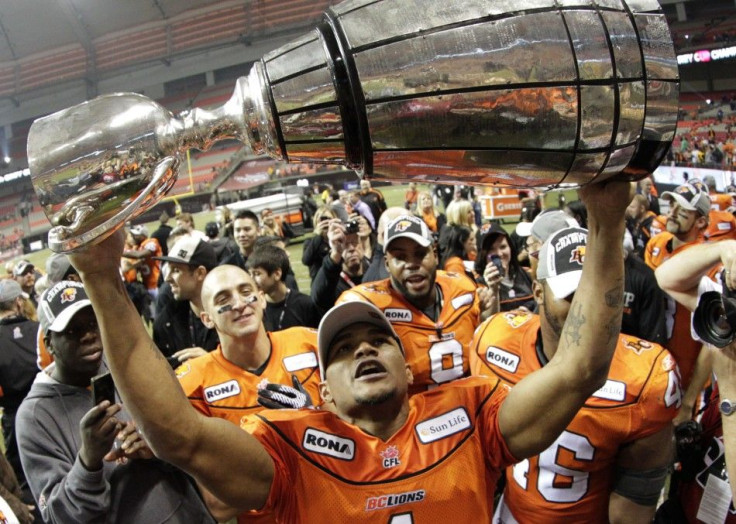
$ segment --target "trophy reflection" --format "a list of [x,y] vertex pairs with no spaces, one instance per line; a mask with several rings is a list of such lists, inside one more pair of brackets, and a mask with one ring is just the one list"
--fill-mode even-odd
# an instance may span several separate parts
[[28,154],[33,184],[53,227],[48,240],[52,250],[70,251],[103,237],[155,204],[173,184],[182,155],[188,148],[208,149],[217,139],[234,138],[250,145],[254,152],[290,162],[342,164],[367,177],[384,180],[538,187],[596,182],[612,178],[638,179],[654,169],[662,159],[675,133],[679,88],[677,63],[667,24],[656,0],[525,0],[349,0],[327,10],[324,21],[314,31],[266,55],[237,85],[230,101],[214,111],[194,109],[175,116],[151,100],[136,94],[106,95],[35,121],[29,133]]

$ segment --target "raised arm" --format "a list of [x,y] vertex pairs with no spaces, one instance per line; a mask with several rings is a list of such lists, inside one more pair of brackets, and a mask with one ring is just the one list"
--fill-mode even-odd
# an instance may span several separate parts
[[241,509],[260,509],[266,501],[274,474],[273,461],[257,440],[236,426],[221,419],[203,417],[191,407],[166,359],[155,346],[127,294],[118,273],[118,267],[123,248],[123,234],[118,232],[101,243],[71,255],[70,259],[82,278],[98,320],[106,358],[122,400],[156,455],[190,473],[204,486],[229,505]]
[[726,240],[722,241],[695,245],[667,260],[654,271],[660,287],[676,301],[692,312],[697,305],[698,297],[698,285],[702,277],[716,264],[723,263],[726,270],[726,284],[732,289],[736,289],[736,240]]
[[502,406],[499,415],[499,426],[511,452],[520,459],[538,454],[552,444],[569,423],[588,397],[604,384],[619,335],[622,315],[624,276],[623,253],[624,212],[630,200],[630,184],[621,181],[587,185],[580,192],[589,214],[589,229],[581,278],[570,307],[554,357],[541,369],[527,376],[512,389]]

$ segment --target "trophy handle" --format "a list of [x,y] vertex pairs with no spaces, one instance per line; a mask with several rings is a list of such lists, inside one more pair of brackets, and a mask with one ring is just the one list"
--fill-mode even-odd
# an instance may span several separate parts
[[94,207],[90,205],[81,205],[75,209],[74,217],[70,226],[55,226],[49,231],[48,238],[49,248],[55,252],[66,253],[76,250],[86,245],[93,245],[100,242],[122,227],[127,221],[144,212],[159,200],[158,196],[167,192],[176,180],[176,174],[180,161],[177,156],[167,156],[162,159],[155,168],[151,181],[144,190],[133,201],[125,203],[123,209],[111,218],[80,235],[76,234],[77,230],[87,217],[93,213]]

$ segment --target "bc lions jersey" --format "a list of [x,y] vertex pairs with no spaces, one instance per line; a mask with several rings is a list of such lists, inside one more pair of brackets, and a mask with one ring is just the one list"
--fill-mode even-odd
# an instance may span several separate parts
[[[682,394],[678,369],[670,353],[661,346],[626,335],[620,335],[605,385],[593,394],[554,443],[539,455],[520,462],[507,470],[507,484],[499,513],[504,522],[607,522],[609,498],[613,488],[616,455],[622,446],[655,433],[669,425],[680,407]],[[476,333],[471,348],[471,371],[475,374],[494,374],[511,387],[529,374],[542,368],[546,359],[537,348],[540,323],[538,315],[519,310],[495,315],[482,324]]]
[[[694,340],[690,333],[690,322],[691,312],[668,296],[667,295],[665,310],[668,339],[667,346],[676,360],[681,372],[683,387],[687,388],[691,380],[696,361],[700,351],[702,344]],[[645,263],[654,270],[671,257],[703,241],[702,237],[696,242],[684,244],[677,248],[673,249],[673,235],[666,231],[653,237],[646,246]]]
[[315,403],[319,402],[319,374],[317,360],[317,339],[315,330],[301,327],[294,327],[281,331],[267,333],[271,343],[271,354],[268,361],[260,376],[245,370],[226,359],[220,347],[208,354],[185,362],[176,369],[176,374],[192,406],[206,416],[223,418],[239,425],[242,416],[264,409],[257,403],[258,387],[269,382],[292,385],[291,375],[295,373]]
[[499,408],[507,393],[507,387],[492,377],[472,377],[410,397],[408,417],[403,426],[385,442],[342,420],[331,412],[317,410],[281,411],[267,410],[244,419],[242,427],[258,439],[274,461],[274,477],[265,509],[274,511],[279,522],[340,523],[358,522],[401,523],[444,522],[489,522],[492,511],[492,492],[503,468],[515,462],[499,430],[497,417]]
[[381,309],[400,338],[414,378],[409,393],[414,394],[433,386],[460,378],[469,374],[467,349],[475,329],[480,321],[480,306],[475,283],[464,275],[437,271],[436,284],[441,289],[443,304],[436,323],[417,309],[392,287],[389,279],[363,284],[346,291],[337,299],[337,304],[351,300],[364,300]]

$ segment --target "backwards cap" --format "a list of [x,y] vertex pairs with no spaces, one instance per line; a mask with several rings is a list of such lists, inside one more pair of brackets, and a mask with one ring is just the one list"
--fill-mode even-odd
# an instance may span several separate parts
[[359,300],[355,300],[336,305],[325,314],[318,327],[318,341],[319,367],[322,380],[325,380],[325,371],[328,363],[327,359],[329,350],[335,337],[347,327],[359,323],[367,323],[376,326],[385,331],[396,339],[403,354],[404,351],[401,342],[391,324],[386,318],[382,311],[371,303]]
[[539,264],[537,270],[537,280],[545,281],[557,299],[566,298],[576,291],[580,281],[585,254],[585,250],[587,239],[587,230],[580,228],[566,228],[555,233],[544,242],[539,254]]

